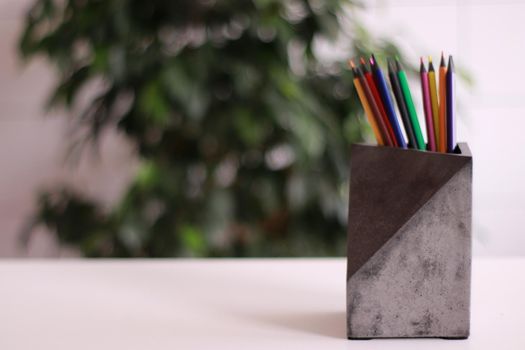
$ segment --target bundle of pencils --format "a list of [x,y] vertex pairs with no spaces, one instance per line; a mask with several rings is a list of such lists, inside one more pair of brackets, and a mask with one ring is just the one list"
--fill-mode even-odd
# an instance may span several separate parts
[[[378,144],[384,146],[408,148],[438,152],[453,153],[456,147],[456,140],[455,136],[454,63],[450,55],[447,67],[442,53],[439,71],[439,91],[431,57],[430,56],[427,71],[422,57],[420,63],[420,73],[423,108],[427,142],[425,142],[406,74],[398,60],[388,60],[387,64],[390,89],[374,55],[369,58],[369,64],[361,57],[359,66],[355,64],[353,60],[348,60],[354,75],[354,83],[357,93],[373,131]],[[394,99],[400,116],[398,120],[393,101]]]

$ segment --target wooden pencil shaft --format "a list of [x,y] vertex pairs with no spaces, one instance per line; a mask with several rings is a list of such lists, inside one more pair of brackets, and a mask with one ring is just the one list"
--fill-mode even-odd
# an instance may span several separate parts
[[372,129],[378,145],[384,145],[384,141],[378,128],[377,122],[376,122],[369,104],[367,100],[359,80],[356,76],[353,81],[359,98],[363,107],[366,116]]
[[456,136],[455,107],[455,103],[454,68],[452,56],[449,56],[449,64],[447,69],[446,80],[447,111],[447,153],[454,153],[456,146]]
[[439,152],[445,153],[447,150],[447,143],[446,139],[447,135],[446,114],[446,107],[447,103],[446,96],[446,67],[440,65],[439,74],[439,137],[439,146],[438,148]]
[[388,71],[391,85],[398,108],[407,136],[409,142],[407,147],[413,148],[417,148],[417,143],[410,121],[401,88],[395,67],[389,62]]
[[374,100],[378,107],[380,113],[389,135],[389,137],[392,141],[393,146],[396,147],[398,146],[393,130],[387,115],[380,95],[375,82],[371,73],[372,72],[366,71],[365,75],[368,85],[372,93]]
[[382,97],[384,103],[385,109],[396,138],[398,146],[402,148],[408,148],[396,116],[395,110],[389,92],[389,90],[382,72],[374,58],[375,63],[373,67],[374,77],[380,93]]
[[432,115],[434,130],[434,136],[436,144],[436,149],[437,151],[440,138],[439,133],[439,107],[437,90],[436,75],[431,62],[429,64],[428,80],[429,82],[429,88],[431,100],[432,110]]
[[[398,75],[401,87],[406,104],[410,119],[411,124],[415,135],[418,149],[422,150],[426,149],[424,140],[422,134],[414,104],[410,90],[407,77],[404,71],[398,68]],[[399,61],[398,64],[399,67]]]
[[436,146],[435,142],[432,115],[432,110],[430,97],[428,77],[428,73],[424,71],[424,65],[420,75],[422,91],[422,95],[424,111],[426,125],[428,149],[431,151],[436,151]]
[[382,118],[381,114],[377,105],[374,100],[372,93],[364,76],[360,74],[359,79],[366,98],[370,106],[375,119],[376,120],[383,139],[385,144],[386,145],[392,147],[393,145],[392,141],[389,135],[388,130]]

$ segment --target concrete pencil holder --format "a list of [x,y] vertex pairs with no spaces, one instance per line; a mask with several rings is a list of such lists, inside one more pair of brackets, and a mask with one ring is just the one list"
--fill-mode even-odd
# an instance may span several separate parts
[[472,156],[466,143],[459,143],[455,154],[449,154],[364,145],[353,145],[351,151],[350,196],[347,258],[347,335],[349,339],[413,337],[468,338],[470,326],[471,231],[472,201]]

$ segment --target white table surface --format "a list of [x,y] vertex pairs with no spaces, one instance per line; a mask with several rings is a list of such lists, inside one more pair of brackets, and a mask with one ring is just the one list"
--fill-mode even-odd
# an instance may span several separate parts
[[341,259],[195,260],[131,260],[0,261],[0,350],[20,349],[91,349],[168,349],[172,350],[207,349],[287,349],[400,349],[404,350],[417,349],[525,349],[525,259],[485,259],[474,259],[471,336],[468,340],[402,339],[352,341],[345,339],[345,261]]

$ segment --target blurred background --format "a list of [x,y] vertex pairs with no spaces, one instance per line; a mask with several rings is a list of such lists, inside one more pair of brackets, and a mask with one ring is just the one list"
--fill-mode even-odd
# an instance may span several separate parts
[[[345,63],[346,59],[374,52],[383,66],[385,57],[398,55],[408,68],[417,66],[420,55],[438,57],[442,49],[453,56],[463,75],[458,81],[458,140],[468,142],[474,155],[474,255],[525,255],[525,184],[522,180],[525,169],[521,132],[525,125],[525,90],[522,70],[507,74],[492,67],[505,67],[508,56],[515,62],[525,50],[522,1],[470,0],[285,1],[263,0],[141,1],[125,0],[99,1],[0,0],[0,164],[0,257],[329,256],[344,255],[348,185],[348,146],[353,142],[374,140],[364,119]],[[413,74],[412,87],[422,119],[419,87]]]

